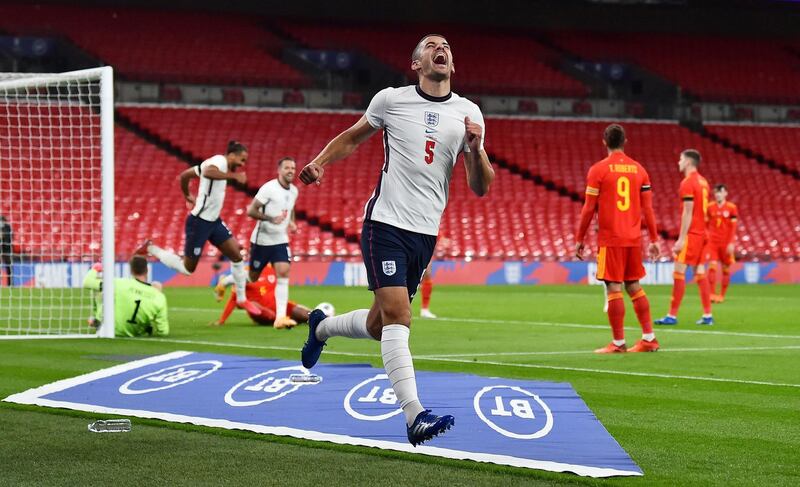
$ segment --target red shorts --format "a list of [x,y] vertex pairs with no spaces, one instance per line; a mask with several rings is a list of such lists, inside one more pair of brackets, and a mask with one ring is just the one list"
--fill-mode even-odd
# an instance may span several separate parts
[[704,249],[706,245],[706,237],[702,235],[689,234],[687,237],[687,241],[683,248],[676,258],[676,262],[685,264],[691,266],[695,266],[703,264],[706,262]]
[[733,253],[728,253],[728,244],[724,244],[712,242],[708,242],[705,249],[705,257],[707,262],[718,261],[727,266],[731,265],[736,262]]
[[[248,313],[252,320],[259,324],[266,325],[272,325],[274,321],[273,319],[268,319],[261,315],[255,315]],[[291,317],[294,309],[297,303],[290,301],[287,304],[287,316]],[[275,313],[275,304],[273,300],[270,306],[264,306],[264,304],[259,302],[259,306],[262,306],[272,311],[273,316]]]
[[646,274],[643,266],[642,247],[600,247],[597,256],[597,266],[596,279],[611,282],[637,281],[643,278]]

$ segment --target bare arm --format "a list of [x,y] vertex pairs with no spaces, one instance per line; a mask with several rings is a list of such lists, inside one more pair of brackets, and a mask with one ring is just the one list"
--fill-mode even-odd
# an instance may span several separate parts
[[482,150],[465,153],[465,165],[469,187],[477,196],[481,197],[487,194],[490,186],[495,176],[494,170],[485,151],[481,149]]
[[490,186],[495,176],[494,170],[485,151],[482,149],[481,145],[483,134],[483,130],[481,126],[471,121],[469,117],[465,117],[466,140],[469,147],[470,151],[464,153],[465,159],[465,165],[469,187],[477,196],[481,197],[487,194]]
[[309,184],[320,181],[324,172],[323,167],[329,164],[345,158],[352,154],[360,144],[376,133],[378,129],[372,127],[367,120],[366,116],[362,116],[355,124],[332,139],[320,153],[308,164],[302,170],[299,177],[304,184]]
[[192,204],[196,203],[195,202],[195,198],[190,194],[189,188],[189,184],[192,179],[200,177],[196,174],[195,168],[190,168],[180,173],[180,183],[182,192],[186,201]]
[[274,224],[279,224],[286,218],[282,215],[272,216],[267,215],[259,209],[267,204],[263,203],[256,198],[254,198],[248,207],[247,212],[247,216],[257,220],[263,221],[267,221]]

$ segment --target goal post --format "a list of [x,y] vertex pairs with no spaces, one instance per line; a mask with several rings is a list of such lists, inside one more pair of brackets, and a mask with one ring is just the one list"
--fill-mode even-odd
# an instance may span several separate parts
[[[114,290],[115,260],[114,219],[114,105],[113,72],[111,66],[63,73],[0,73],[0,213],[3,217],[0,242],[0,338],[114,337]],[[86,322],[100,304],[100,293],[82,287],[83,278],[94,263],[102,262],[105,277],[102,295],[103,325],[96,329]]]

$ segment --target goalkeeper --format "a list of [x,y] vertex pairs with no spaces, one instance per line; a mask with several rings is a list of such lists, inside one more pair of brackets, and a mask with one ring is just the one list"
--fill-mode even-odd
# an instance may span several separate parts
[[[169,332],[166,297],[161,291],[160,283],[147,283],[147,277],[148,271],[146,258],[136,255],[129,260],[131,278],[116,278],[114,282],[115,320],[115,335],[119,337],[134,337],[146,335],[157,336],[167,336]],[[93,301],[93,314],[90,320],[90,324],[96,327],[100,326],[103,317],[102,302],[102,278],[100,274],[102,270],[100,264],[96,264],[86,275],[83,282],[83,287],[96,292]]]

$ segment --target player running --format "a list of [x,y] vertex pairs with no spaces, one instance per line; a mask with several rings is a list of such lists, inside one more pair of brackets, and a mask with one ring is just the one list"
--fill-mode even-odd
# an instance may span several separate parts
[[[247,299],[261,310],[259,314],[248,314],[253,321],[260,325],[270,325],[277,329],[286,327],[277,325],[276,318],[276,291],[277,283],[276,272],[271,265],[267,265],[258,279],[253,282],[248,282],[246,286]],[[296,323],[307,323],[310,311],[307,307],[288,301],[287,306],[288,316]],[[231,314],[236,304],[235,293],[232,293],[219,319],[210,325],[217,326],[222,326]],[[218,300],[224,299],[224,294],[229,284],[222,286],[222,292]]]
[[[227,181],[233,181],[243,184],[247,183],[245,172],[235,172],[237,168],[244,168],[248,157],[247,148],[239,142],[229,141],[225,155],[216,155],[204,161],[198,166],[187,169],[180,174],[180,184],[185,200],[194,207],[185,221],[185,240],[184,255],[182,260],[178,255],[154,245],[149,239],[135,252],[139,254],[151,254],[168,267],[185,275],[191,275],[197,266],[207,240],[217,247],[232,263],[232,273],[236,290],[237,306],[244,309],[249,313],[258,314],[259,310],[246,300],[245,286],[246,276],[240,246],[220,217],[220,213],[223,206]],[[197,198],[189,193],[189,182],[195,178],[200,178]]]
[[678,324],[677,315],[685,290],[685,274],[687,267],[693,266],[703,309],[703,316],[695,323],[699,325],[713,325],[709,284],[705,272],[705,256],[704,249],[707,242],[707,218],[709,187],[706,179],[699,173],[698,168],[701,161],[701,154],[692,148],[682,151],[678,164],[679,170],[685,176],[679,187],[679,193],[682,203],[682,213],[679,237],[673,247],[673,252],[676,256],[673,275],[674,281],[670,310],[665,317],[654,322],[660,325],[674,325]]
[[411,67],[418,75],[419,85],[384,89],[373,97],[365,114],[357,123],[333,139],[318,156],[303,168],[299,178],[306,184],[321,183],[325,166],[348,156],[362,143],[383,128],[385,155],[377,186],[366,205],[361,241],[361,249],[374,299],[371,309],[361,309],[327,319],[320,310],[313,310],[309,319],[309,337],[302,350],[302,364],[308,368],[314,367],[329,337],[338,336],[379,339],[385,369],[406,419],[408,440],[413,446],[426,441],[450,428],[454,423],[453,416],[438,416],[423,408],[418,398],[412,359],[408,345],[411,321],[411,302],[434,250],[442,213],[447,203],[450,179],[459,154],[463,152],[469,188],[479,197],[487,194],[495,173],[483,148],[484,122],[480,109],[474,103],[451,92],[450,78],[454,70],[453,57],[449,44],[443,36],[431,34],[422,38],[412,53]]
[[[115,336],[134,337],[146,335],[159,336],[168,336],[169,328],[166,297],[161,291],[160,283],[151,283],[147,282],[148,272],[147,260],[143,256],[135,255],[128,261],[132,278],[114,278]],[[91,326],[96,328],[100,326],[103,319],[102,296],[102,268],[101,264],[95,264],[83,279],[83,287],[95,291],[93,298],[93,313],[89,320]]]
[[[612,329],[613,340],[609,345],[595,350],[595,353],[654,352],[659,349],[659,344],[655,337],[648,299],[639,282],[646,274],[642,262],[641,224],[643,215],[648,230],[650,242],[648,249],[651,259],[659,256],[658,236],[654,212],[652,206],[652,194],[649,176],[644,167],[624,153],[625,135],[624,128],[617,124],[611,124],[605,129],[603,141],[608,151],[608,157],[594,164],[588,172],[585,201],[576,238],[575,256],[582,261],[585,235],[596,212],[599,224],[596,279],[604,281],[607,291],[608,319]],[[625,310],[622,292],[623,283],[632,303],[643,332],[642,339],[628,350],[624,335],[624,320]]]
[[[710,204],[708,209],[709,235],[709,242],[706,248],[706,258],[709,263],[708,278],[712,303],[720,303],[724,302],[725,295],[730,282],[730,266],[735,262],[734,247],[738,217],[738,208],[734,203],[727,201],[728,191],[725,184],[718,184],[714,186],[715,203]],[[722,270],[721,293],[716,295],[716,272],[720,265]]]
[[[249,282],[257,282],[264,267],[271,263],[277,276],[275,291],[276,304],[274,316],[268,320],[277,328],[288,328],[298,325],[287,311],[289,288],[290,254],[287,231],[296,231],[294,208],[298,193],[297,187],[292,184],[297,169],[293,158],[285,157],[278,161],[277,171],[278,177],[269,181],[262,186],[248,207],[247,215],[257,221],[251,235]],[[215,289],[220,301],[227,285],[233,284],[233,276],[229,275],[219,281]]]

